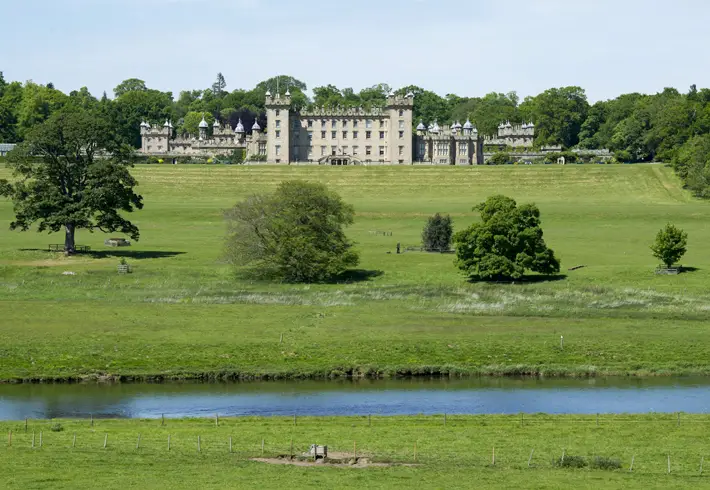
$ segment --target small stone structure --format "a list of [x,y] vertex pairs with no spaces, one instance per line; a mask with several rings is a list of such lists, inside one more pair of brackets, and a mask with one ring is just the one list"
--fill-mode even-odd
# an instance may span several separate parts
[[104,244],[107,246],[114,247],[119,247],[130,246],[131,244],[129,240],[122,238],[110,238],[106,240],[105,240]]

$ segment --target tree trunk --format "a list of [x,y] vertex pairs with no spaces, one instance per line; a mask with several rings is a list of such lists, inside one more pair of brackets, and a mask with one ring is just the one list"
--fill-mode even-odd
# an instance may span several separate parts
[[65,243],[64,248],[65,254],[70,255],[75,253],[75,226],[72,224],[65,224]]

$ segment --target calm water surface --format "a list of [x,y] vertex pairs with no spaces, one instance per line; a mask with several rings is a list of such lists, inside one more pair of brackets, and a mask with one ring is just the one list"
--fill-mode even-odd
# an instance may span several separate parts
[[44,384],[0,385],[0,419],[89,417],[140,418],[179,417],[229,416],[318,415],[351,415],[468,414],[493,414],[532,413],[570,414],[667,412],[710,413],[710,378],[626,378],[571,380],[550,379],[473,378],[460,380],[434,379],[336,381],[295,381],[281,382],[130,384]]

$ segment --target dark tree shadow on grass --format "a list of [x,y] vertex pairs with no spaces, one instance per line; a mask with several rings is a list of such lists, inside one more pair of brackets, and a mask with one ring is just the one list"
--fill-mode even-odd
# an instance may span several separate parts
[[325,282],[331,284],[354,283],[371,281],[371,280],[384,275],[384,271],[378,270],[372,270],[357,269],[345,271]]
[[107,250],[83,252],[81,255],[86,255],[95,258],[109,258],[113,257],[131,259],[135,260],[152,259],[169,258],[185,254],[187,252],[175,251],[142,251],[120,250]]
[[568,276],[564,274],[549,275],[537,274],[527,275],[522,278],[517,280],[511,279],[490,279],[486,280],[482,279],[477,276],[473,276],[469,278],[469,283],[503,284],[513,284],[517,285],[522,284],[532,284],[539,283],[554,282],[566,280]]
[[[175,251],[140,251],[121,249],[113,249],[109,250],[76,251],[73,256],[86,256],[99,259],[104,258],[109,258],[113,257],[131,259],[135,260],[152,259],[169,258],[185,254],[187,252]],[[31,248],[18,249],[24,252],[47,252],[47,249]],[[57,254],[63,254],[64,252],[58,250]]]
[[684,266],[680,268],[680,273],[684,273],[688,272],[690,273],[700,271],[701,269],[694,267],[688,267]]

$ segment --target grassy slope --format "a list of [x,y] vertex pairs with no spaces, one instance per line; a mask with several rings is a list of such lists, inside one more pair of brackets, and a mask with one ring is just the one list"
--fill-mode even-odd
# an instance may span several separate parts
[[[145,166],[134,169],[147,207],[133,217],[143,233],[141,241],[128,250],[105,250],[102,234],[79,233],[78,241],[102,252],[98,256],[63,258],[42,251],[48,243],[62,242],[58,236],[3,231],[0,235],[0,379],[79,376],[89,374],[168,375],[208,373],[335,374],[351,370],[396,372],[446,370],[463,372],[646,373],[710,372],[708,311],[710,307],[710,228],[706,227],[707,204],[689,199],[670,170],[657,165],[476,168],[377,168]],[[235,280],[219,259],[224,228],[220,211],[249,193],[267,189],[292,177],[326,182],[356,206],[358,217],[350,232],[362,252],[362,269],[383,273],[371,280],[349,284],[298,286],[253,283]],[[458,228],[477,218],[471,207],[495,192],[540,205],[547,242],[563,260],[563,267],[587,265],[562,280],[521,285],[468,284],[452,265],[452,255],[388,254],[397,244],[416,245],[426,216],[437,211],[451,213]],[[690,250],[683,262],[699,270],[674,277],[655,276],[648,246],[658,229],[670,220],[690,233]],[[116,259],[103,253],[127,254],[136,272],[126,277],[115,274]],[[0,201],[0,222],[11,221],[10,203]],[[370,234],[373,230],[393,231],[392,238]],[[560,334],[565,336],[565,350],[559,350]],[[77,276],[62,276],[64,270],[76,271]]]
[[[246,488],[287,486],[291,488],[489,488],[709,488],[707,473],[699,476],[700,457],[707,456],[708,416],[683,415],[680,427],[670,415],[618,416],[589,417],[547,416],[526,416],[522,425],[519,416],[449,416],[445,427],[442,417],[374,417],[370,427],[365,417],[299,418],[295,428],[290,418],[254,418],[220,419],[220,427],[207,419],[167,420],[164,427],[159,420],[97,420],[92,428],[87,420],[61,421],[64,431],[52,432],[48,421],[30,421],[27,433],[22,422],[0,423],[0,432],[13,431],[12,447],[0,446],[1,484],[4,488]],[[416,442],[417,465],[361,469],[281,466],[250,462],[249,458],[261,456],[261,441],[265,440],[265,456],[289,455],[292,439],[295,454],[305,451],[311,443],[327,444],[330,450],[352,453],[354,441],[358,452],[374,460],[414,464],[414,447]],[[620,460],[624,468],[617,471],[554,469],[551,462],[563,453],[588,458],[602,456]],[[496,466],[490,466],[493,447],[496,453]],[[667,457],[671,457],[671,475],[667,474]],[[43,432],[43,448],[39,448],[39,431]],[[229,437],[233,437],[233,454],[229,453]],[[201,452],[197,453],[197,435],[201,438]],[[171,451],[167,451],[167,436],[171,436]],[[627,471],[633,456],[634,473]],[[532,469],[527,463],[533,448]],[[36,447],[31,449],[33,430]],[[70,447],[76,433],[76,447]],[[105,434],[109,443],[103,450]],[[140,433],[140,449],[135,448]]]

